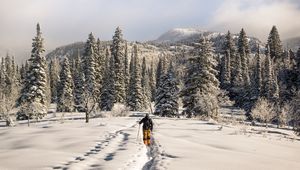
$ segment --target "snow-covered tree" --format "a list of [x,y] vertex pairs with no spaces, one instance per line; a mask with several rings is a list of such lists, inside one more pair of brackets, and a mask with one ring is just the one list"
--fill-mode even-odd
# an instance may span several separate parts
[[6,125],[9,126],[14,126],[14,122],[12,118],[15,115],[11,115],[11,111],[15,106],[16,99],[19,97],[19,84],[17,78],[16,69],[14,63],[14,58],[8,55],[5,57],[5,61],[2,57],[2,60],[0,68],[0,117],[1,119],[6,121]]
[[98,90],[96,86],[96,80],[95,73],[96,75],[95,66],[96,66],[95,61],[97,56],[96,51],[96,41],[92,33],[90,33],[88,39],[85,44],[83,57],[82,61],[83,63],[83,69],[82,67],[85,76],[85,80],[86,88],[88,93],[93,94]]
[[152,60],[151,65],[149,69],[149,86],[151,93],[151,101],[154,101],[155,99],[155,90],[156,86],[155,82],[155,78],[154,67],[153,62]]
[[142,73],[141,67],[139,59],[137,45],[135,44],[133,48],[133,58],[131,62],[131,70],[129,88],[129,93],[128,100],[127,102],[129,107],[134,111],[140,111],[144,109],[145,105],[143,90],[141,84],[142,77],[141,73]]
[[164,60],[167,60],[163,57],[161,57],[158,62],[156,72],[156,88],[158,88],[160,82],[158,81],[160,81],[160,77],[165,74],[165,65],[166,61]]
[[267,128],[267,124],[271,122],[271,121],[275,116],[275,112],[274,105],[270,102],[267,100],[263,98],[260,98],[256,103],[251,112],[252,112],[251,114],[253,118],[262,122],[266,124],[266,128]]
[[271,30],[268,38],[267,45],[269,47],[270,51],[270,55],[271,59],[274,59],[275,61],[282,57],[283,50],[282,47],[280,37],[276,26],[273,26]]
[[129,68],[129,64],[128,51],[128,47],[127,40],[125,44],[124,60],[124,74],[125,84],[126,90],[126,94],[128,94],[129,83],[130,77],[129,72],[130,74]]
[[238,53],[241,55],[243,55],[244,51],[246,53],[244,54],[249,54],[250,52],[250,50],[248,40],[246,33],[243,28],[242,28],[239,34],[238,41],[238,45],[237,43],[238,49]]
[[[219,93],[219,82],[217,78],[216,79],[217,72],[215,69],[217,63],[214,57],[211,43],[201,36],[200,43],[196,44],[193,51],[193,55],[189,59],[187,70],[185,78],[185,86],[182,91],[183,101],[183,107],[185,108],[185,112],[189,117],[193,115],[205,116],[214,118],[218,116],[218,105],[216,105],[217,101],[217,96]],[[209,109],[203,108],[197,100],[199,100],[199,92],[201,97],[209,97],[210,99],[206,105],[214,105]]]
[[279,98],[279,89],[277,81],[277,77],[274,72],[272,60],[270,56],[269,49],[270,48],[268,48],[265,61],[265,77],[264,84],[265,96],[268,100],[275,101]]
[[141,85],[143,94],[144,108],[147,108],[151,99],[151,91],[149,81],[149,73],[147,69],[146,61],[145,57],[143,57],[142,66],[141,81]]
[[81,57],[79,53],[78,54],[76,58],[75,57],[75,62],[73,67],[73,82],[74,86],[73,90],[74,102],[75,108],[76,110],[81,112],[85,110],[84,107],[84,101],[85,83],[84,74],[82,70],[81,59]]
[[57,88],[59,77],[59,67],[58,69],[59,64],[56,58],[55,58],[51,60],[49,64],[49,76],[50,82],[51,98],[51,103],[53,103],[57,102]]
[[105,53],[101,45],[101,42],[99,38],[97,40],[96,47],[95,64],[95,89],[97,89],[97,94],[95,95],[100,95],[100,90],[103,83],[103,79],[105,63]]
[[227,50],[225,54],[226,55],[222,57],[221,62],[221,73],[220,71],[221,77],[221,84],[222,88],[227,89],[231,86],[231,59],[230,50]]
[[73,90],[73,80],[71,74],[70,68],[70,64],[68,58],[65,58],[62,65],[60,72],[59,80],[57,88],[57,111],[60,112],[72,112],[74,109]]
[[241,57],[240,55],[236,55],[236,61],[237,63],[235,67],[235,73],[233,77],[232,78],[232,84],[233,88],[237,89],[242,87],[244,85],[243,78],[242,65],[241,61]]
[[118,26],[113,37],[111,48],[111,55],[114,59],[114,74],[115,98],[115,102],[120,103],[124,103],[126,98],[125,76],[124,69],[124,42],[122,32],[120,28]]
[[296,85],[298,90],[300,90],[300,46],[299,49],[298,48],[295,60],[296,64],[295,70],[296,68],[296,76],[297,74],[296,81]]
[[41,25],[37,24],[37,32],[36,36],[33,40],[32,46],[31,57],[29,60],[29,68],[20,98],[20,102],[21,108],[17,118],[21,119],[24,118],[33,117],[37,119],[42,118],[47,113],[46,98],[45,94],[46,90],[47,83],[46,70],[46,62],[44,56],[42,55],[45,51],[44,48],[42,34],[40,30],[40,26]]
[[155,99],[156,101],[155,106],[155,110],[154,114],[159,115],[165,117],[165,116],[169,117],[173,117],[178,116],[178,110],[179,106],[178,101],[178,92],[179,94],[178,82],[175,76],[174,69],[171,61],[167,74],[162,75],[159,87],[157,90],[156,98]]
[[106,50],[106,66],[105,71],[102,88],[101,87],[100,105],[100,109],[104,111],[111,111],[112,107],[113,108],[115,100],[115,94],[114,77],[113,79],[114,73],[114,57],[109,57],[109,55],[110,55],[108,50]]
[[259,98],[261,96],[262,88],[262,73],[261,62],[261,58],[259,48],[257,49],[256,60],[256,65],[254,75],[255,73],[254,87],[255,91],[254,89],[254,94],[253,94],[255,98]]

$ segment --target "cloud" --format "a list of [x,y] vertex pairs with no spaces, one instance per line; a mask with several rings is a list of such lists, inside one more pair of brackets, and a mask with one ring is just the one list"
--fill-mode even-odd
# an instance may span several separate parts
[[299,16],[300,18],[299,2],[290,0],[224,0],[224,1],[215,12],[213,17],[209,25],[210,28],[223,31],[230,30],[236,33],[243,27],[249,35],[258,37],[263,40],[266,40],[270,31],[272,26],[276,25],[279,30],[282,40],[291,37],[300,36],[300,27]]

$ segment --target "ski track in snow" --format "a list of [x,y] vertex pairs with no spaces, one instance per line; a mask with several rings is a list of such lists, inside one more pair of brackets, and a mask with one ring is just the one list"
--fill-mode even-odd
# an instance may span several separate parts
[[[106,169],[131,170],[153,170],[158,169],[162,170],[166,169],[167,162],[168,156],[164,152],[160,144],[152,138],[152,145],[149,147],[147,147],[143,144],[141,139],[138,141],[135,140],[136,130],[136,124],[126,128],[124,128],[114,132],[105,135],[105,139],[100,139],[87,151],[83,154],[74,157],[69,161],[53,167],[52,169],[63,170],[101,169]],[[116,164],[122,167],[110,167],[106,165],[110,163],[115,164],[112,162],[117,161],[118,156],[123,155],[127,156],[126,162]],[[129,145],[133,145],[133,146],[137,152],[133,153],[127,153]]]

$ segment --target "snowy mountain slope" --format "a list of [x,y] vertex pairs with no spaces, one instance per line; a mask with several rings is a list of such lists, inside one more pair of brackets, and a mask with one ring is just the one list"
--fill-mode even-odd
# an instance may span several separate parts
[[[157,45],[162,44],[167,44],[172,46],[175,45],[188,45],[188,46],[194,43],[195,42],[199,41],[200,36],[202,35],[206,37],[212,41],[216,51],[218,53],[222,52],[222,48],[225,40],[225,33],[209,31],[204,30],[196,28],[174,28],[161,35],[159,38],[153,41],[150,41],[150,43],[157,44]],[[255,51],[257,47],[257,44],[260,44],[262,48],[264,45],[258,38],[252,37],[248,37],[249,44],[252,52],[256,52]],[[233,34],[233,38],[237,44],[238,37],[238,34]]]
[[293,37],[295,38],[291,38],[284,40],[282,41],[284,42],[282,42],[285,48],[292,49],[293,51],[297,51],[300,47],[300,37]]
[[[234,170],[243,169],[269,169],[280,170],[286,169],[293,170],[299,169],[300,165],[299,159],[300,145],[300,139],[294,136],[292,131],[272,128],[267,129],[271,133],[264,133],[265,129],[261,127],[252,127],[244,125],[222,125],[211,122],[188,119],[181,119],[153,117],[154,125],[154,139],[152,147],[148,149],[142,143],[142,137],[141,130],[137,140],[138,130],[137,121],[141,119],[144,113],[135,113],[128,117],[108,118],[93,118],[88,125],[84,121],[84,114],[80,113],[66,113],[64,123],[60,122],[61,113],[48,114],[47,118],[37,123],[33,123],[30,127],[26,127],[26,120],[14,128],[0,127],[0,169],[80,169],[129,170],[133,169],[138,170],[163,170],[168,169],[177,170],[186,169],[188,164],[188,170],[209,169],[230,169]],[[1,125],[6,122],[0,122]]]
[[200,36],[202,34],[208,34],[212,33],[201,29],[195,28],[174,28],[161,35],[156,41],[157,42],[174,42],[186,39],[193,36]]
[[[132,54],[133,50],[133,45],[136,44],[138,45],[139,57],[141,58],[145,57],[149,63],[152,59],[155,63],[158,59],[158,56],[163,55],[169,55],[173,53],[164,48],[157,47],[157,46],[146,43],[132,42],[128,42],[128,54],[129,58]],[[61,59],[65,57],[71,58],[75,58],[78,54],[78,51],[81,55],[83,54],[84,46],[84,42],[79,42],[75,43],[59,47],[54,50],[50,52],[46,55],[46,59],[49,60],[53,58],[56,58]],[[109,41],[104,41],[102,42],[103,48],[109,47],[111,42]]]

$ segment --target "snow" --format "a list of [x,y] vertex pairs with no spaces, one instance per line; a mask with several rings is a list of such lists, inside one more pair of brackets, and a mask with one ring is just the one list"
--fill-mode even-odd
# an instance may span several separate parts
[[300,139],[289,130],[269,128],[267,134],[264,127],[254,127],[246,125],[222,124],[217,124],[212,121],[203,121],[192,119],[165,118],[153,117],[154,124],[153,143],[152,148],[146,148],[142,142],[142,135],[141,130],[137,140],[138,128],[137,121],[141,119],[144,113],[133,113],[128,117],[94,118],[86,125],[83,113],[65,113],[64,122],[61,118],[61,113],[50,113],[47,119],[34,123],[28,128],[25,121],[21,121],[15,128],[2,127],[5,122],[0,122],[0,169],[89,169],[128,170],[132,169],[139,170],[156,169],[160,170],[169,169],[176,170],[187,169],[191,170],[195,169],[272,169],[276,170],[287,169],[291,170],[300,168]]

